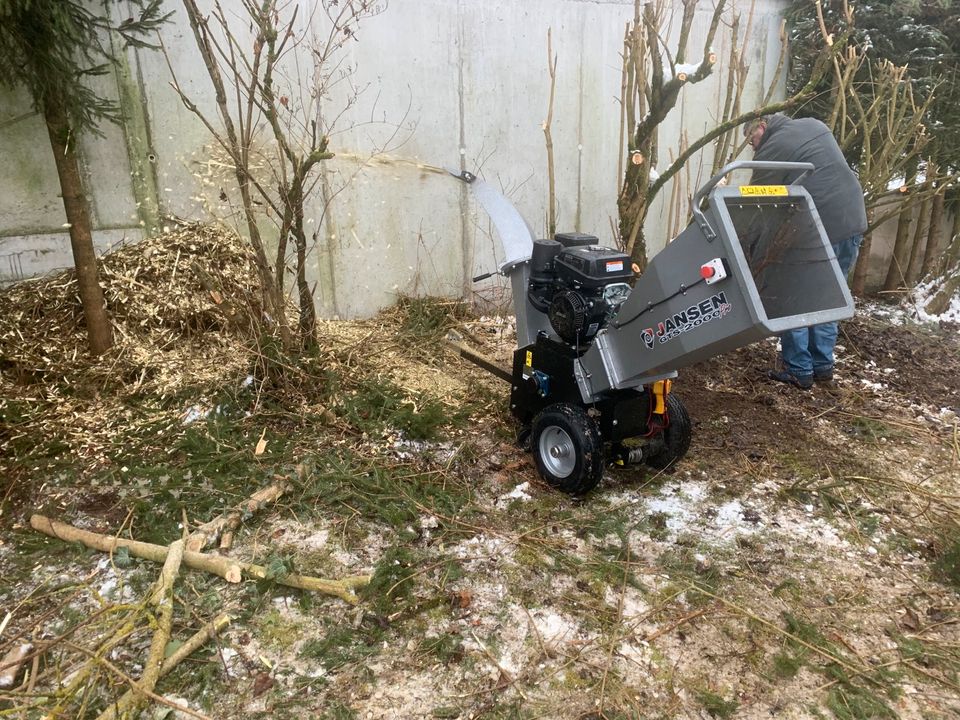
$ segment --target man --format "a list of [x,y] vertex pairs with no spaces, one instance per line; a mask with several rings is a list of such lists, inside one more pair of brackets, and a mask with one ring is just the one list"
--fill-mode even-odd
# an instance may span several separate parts
[[[744,134],[754,151],[754,160],[813,163],[815,169],[799,183],[811,194],[828,238],[834,249],[842,274],[846,277],[857,258],[867,224],[863,193],[857,177],[847,164],[837,142],[825,124],[813,118],[792,119],[779,113],[747,123],[744,128]],[[838,323],[832,322],[787,332],[780,336],[782,368],[768,373],[771,379],[808,390],[817,382],[832,383]],[[766,171],[756,170],[750,184],[788,184],[797,172]]]

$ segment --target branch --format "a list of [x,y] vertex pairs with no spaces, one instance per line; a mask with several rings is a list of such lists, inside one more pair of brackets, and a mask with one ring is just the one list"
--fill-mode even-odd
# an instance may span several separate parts
[[186,550],[193,552],[200,552],[219,538],[223,532],[235,530],[240,524],[244,516],[253,514],[281,497],[290,487],[290,483],[285,479],[279,479],[268,486],[257,491],[233,510],[197,528],[187,539]]
[[795,107],[813,96],[816,88],[837,49],[843,47],[843,42],[832,45],[822,53],[807,84],[797,93],[783,101],[755,109],[723,123],[694,142],[684,151],[679,154],[677,158],[651,185],[647,194],[647,203],[649,204],[666,182],[672,178],[695,153],[724,133],[745,123],[758,118]]
[[[84,647],[71,642],[65,642],[66,647],[89,657],[92,662],[105,668],[125,683],[131,687],[136,687],[136,682],[119,668],[108,660]],[[151,691],[139,690],[149,698],[160,704],[199,720],[210,720],[210,718],[187,707],[174,702]]]
[[[114,552],[124,546],[132,555],[157,562],[165,561],[169,548],[160,545],[108,536],[84,530],[36,514],[31,516],[30,523],[34,530],[68,542],[78,542],[88,547],[105,552]],[[183,554],[183,563],[192,568],[218,575],[232,583],[239,583],[244,575],[256,579],[267,579],[266,567],[227,558],[186,551]],[[355,604],[359,601],[352,589],[369,584],[370,576],[350,576],[337,581],[290,573],[273,579],[280,585],[315,591],[339,597],[349,603]]]
[[[180,663],[222,630],[231,622],[231,617],[226,614],[221,614],[212,621],[206,624],[173,652],[162,664],[159,671],[158,679],[165,677]],[[123,696],[97,719],[103,720],[117,716],[123,717],[123,713],[128,711],[140,690],[131,688]],[[108,716],[108,712],[115,713]]]
[[158,584],[151,599],[152,603],[158,607],[157,623],[140,682],[134,685],[131,692],[126,693],[121,700],[112,705],[99,716],[96,720],[111,720],[129,713],[134,715],[155,689],[163,663],[165,650],[171,635],[173,615],[174,586],[184,554],[184,540],[178,540],[170,544]]
[[548,70],[550,81],[550,87],[547,118],[543,124],[547,157],[548,187],[547,229],[549,238],[553,238],[556,228],[556,201],[554,155],[552,132],[552,124],[555,94],[557,59],[552,50],[552,38],[551,29],[548,27],[547,40],[547,50]]
[[679,65],[685,61],[686,53],[686,48],[693,20],[695,15],[697,0],[683,0],[683,13],[681,21],[681,25],[676,54],[676,61]]

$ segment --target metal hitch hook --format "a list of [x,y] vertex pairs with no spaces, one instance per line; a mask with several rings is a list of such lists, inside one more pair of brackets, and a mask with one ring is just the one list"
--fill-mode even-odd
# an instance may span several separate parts
[[445,168],[450,175],[468,184],[472,183],[476,179],[476,175],[467,170],[458,171],[450,168]]

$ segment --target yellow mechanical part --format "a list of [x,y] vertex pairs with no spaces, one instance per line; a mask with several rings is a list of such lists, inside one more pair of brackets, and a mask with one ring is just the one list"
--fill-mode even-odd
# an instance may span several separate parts
[[666,399],[672,388],[672,380],[667,379],[655,382],[652,387],[655,403],[653,413],[663,415],[666,411]]

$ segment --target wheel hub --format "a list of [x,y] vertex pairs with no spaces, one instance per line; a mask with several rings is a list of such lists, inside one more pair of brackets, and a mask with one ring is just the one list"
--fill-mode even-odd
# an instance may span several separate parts
[[574,470],[576,463],[575,450],[573,441],[568,433],[563,428],[552,426],[545,429],[540,435],[539,444],[540,455],[547,470],[555,476],[561,478],[569,476]]

